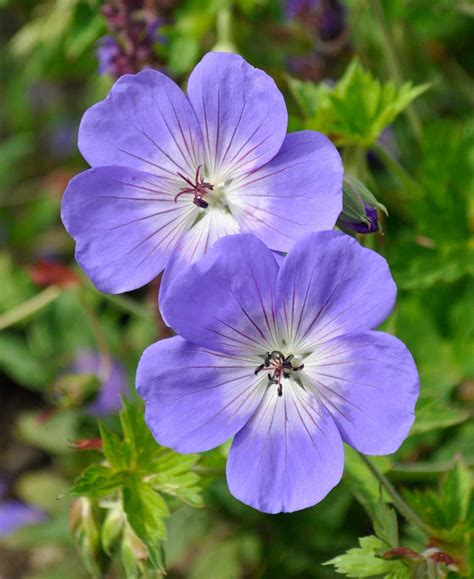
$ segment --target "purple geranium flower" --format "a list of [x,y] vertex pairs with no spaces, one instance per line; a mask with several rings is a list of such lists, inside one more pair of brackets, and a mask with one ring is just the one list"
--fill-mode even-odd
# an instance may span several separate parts
[[340,480],[343,468],[343,441],[363,453],[378,455],[395,452],[406,437],[414,420],[414,408],[420,386],[417,371],[410,353],[400,341],[389,334],[371,331],[390,314],[397,292],[385,260],[375,252],[364,248],[354,239],[339,232],[329,231],[305,235],[278,265],[271,251],[253,235],[234,235],[221,240],[197,263],[192,265],[163,301],[166,317],[179,336],[157,342],[145,351],[138,367],[137,387],[146,404],[146,420],[157,442],[183,453],[206,451],[235,436],[227,462],[227,479],[231,493],[243,502],[266,513],[294,512],[318,503]]
[[122,365],[116,360],[103,356],[98,352],[86,350],[81,350],[76,356],[70,369],[74,374],[87,374],[96,375],[99,381],[100,385],[98,393],[95,399],[87,408],[87,412],[93,416],[103,416],[114,413],[121,408],[121,396],[127,395],[127,384],[125,371]]
[[342,162],[336,149],[326,137],[314,131],[303,131],[286,135],[288,116],[283,97],[271,78],[235,54],[209,53],[196,67],[189,78],[186,96],[173,81],[160,72],[149,70],[119,78],[107,98],[87,111],[80,126],[79,147],[92,168],[75,177],[69,184],[62,201],[62,218],[67,230],[76,241],[76,258],[97,287],[104,292],[117,293],[138,288],[156,277],[167,265],[174,252],[177,263],[197,261],[219,237],[240,232],[254,233],[274,250],[288,251],[303,233],[333,228],[342,206]]

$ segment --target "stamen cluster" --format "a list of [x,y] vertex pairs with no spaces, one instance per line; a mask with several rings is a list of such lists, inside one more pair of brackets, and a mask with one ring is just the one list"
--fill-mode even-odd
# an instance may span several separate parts
[[268,374],[269,383],[278,385],[278,396],[282,397],[283,391],[283,386],[281,382],[282,377],[286,379],[292,376],[293,373],[303,369],[304,368],[304,364],[295,367],[293,364],[294,355],[285,356],[282,352],[276,350],[266,353],[263,364],[259,365],[254,372],[256,376],[261,370],[272,370]]
[[176,194],[174,199],[176,203],[178,199],[181,195],[188,194],[193,194],[194,196],[193,202],[197,207],[205,209],[209,206],[208,202],[204,200],[204,196],[215,187],[210,183],[206,182],[201,172],[201,165],[199,165],[196,170],[194,182],[182,174],[178,172],[178,176],[182,178],[189,186],[189,187],[183,189]]

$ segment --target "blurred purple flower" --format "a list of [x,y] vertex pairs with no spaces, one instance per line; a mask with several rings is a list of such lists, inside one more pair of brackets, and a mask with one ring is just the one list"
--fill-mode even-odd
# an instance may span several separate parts
[[288,71],[302,80],[313,81],[324,77],[326,68],[326,61],[321,55],[313,51],[303,55],[288,57]]
[[396,288],[385,260],[350,237],[334,230],[309,234],[297,242],[279,266],[271,251],[253,235],[237,235],[221,238],[201,260],[190,267],[162,304],[162,312],[178,336],[156,342],[143,353],[137,372],[137,390],[145,402],[147,424],[158,442],[183,454],[210,450],[234,436],[227,463],[227,480],[231,493],[244,503],[266,513],[291,512],[311,506],[321,500],[341,479],[344,459],[343,442],[370,456],[394,453],[407,436],[414,419],[414,409],[419,391],[419,377],[413,358],[405,346],[394,336],[373,330],[387,318],[395,303]]
[[313,13],[321,9],[322,0],[287,0],[285,4],[285,15],[289,20],[293,19],[302,18],[306,15]]
[[57,160],[61,161],[69,157],[72,153],[76,151],[77,127],[76,124],[71,121],[63,121],[60,125],[51,127],[47,135],[47,145],[53,157]]
[[25,526],[45,521],[47,519],[47,515],[42,511],[26,504],[14,499],[0,502],[0,537],[6,536],[16,531]]
[[0,537],[4,537],[14,532],[27,525],[43,522],[47,519],[47,514],[35,507],[26,504],[16,499],[4,499],[8,485],[5,480],[0,480]]
[[164,22],[155,9],[145,8],[144,0],[130,1],[106,2],[102,8],[102,12],[107,22],[110,33],[99,40],[96,53],[99,63],[99,73],[108,74],[116,79],[127,73],[134,73],[148,67],[156,67],[160,65],[155,52],[155,43],[164,43],[165,37],[160,33],[160,29]]
[[336,39],[343,33],[346,24],[345,19],[345,9],[342,3],[337,0],[330,0],[327,5],[320,18],[319,25],[319,31],[321,39],[325,41],[330,41]]
[[79,132],[79,148],[92,168],[76,176],[69,184],[62,201],[62,219],[67,230],[76,242],[76,259],[99,290],[111,293],[125,292],[145,285],[166,268],[160,295],[177,272],[184,266],[199,259],[221,237],[242,231],[256,234],[274,250],[287,251],[305,232],[332,229],[342,208],[342,161],[337,150],[327,137],[318,132],[306,130],[287,134],[288,115],[283,96],[269,76],[236,54],[208,53],[195,68],[188,81],[187,97],[172,80],[160,72],[149,70],[119,78],[106,99],[90,108],[83,117]]
[[285,13],[288,20],[297,20],[306,28],[324,41],[330,41],[339,37],[345,29],[345,8],[340,0],[287,0],[285,7]]
[[121,396],[126,395],[128,391],[125,371],[122,365],[117,361],[103,356],[98,352],[86,350],[82,350],[76,356],[69,370],[75,374],[89,374],[97,376],[100,383],[100,388],[96,398],[87,408],[87,412],[91,415],[96,416],[102,416],[114,413],[121,408]]
[[104,36],[97,41],[97,46],[96,53],[99,64],[99,74],[109,74],[113,76],[116,76],[118,62],[119,62],[121,54],[121,49],[116,40],[115,40],[110,36]]

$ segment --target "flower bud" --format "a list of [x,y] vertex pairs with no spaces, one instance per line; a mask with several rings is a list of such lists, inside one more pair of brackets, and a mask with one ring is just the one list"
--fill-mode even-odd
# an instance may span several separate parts
[[122,563],[126,571],[127,576],[135,576],[138,574],[143,574],[145,570],[148,557],[148,551],[144,543],[138,538],[129,525],[126,525],[124,531],[120,551]]
[[364,185],[358,180],[352,177],[345,177],[343,187],[343,210],[338,219],[337,224],[339,228],[347,233],[353,233],[366,234],[381,231],[377,210],[380,209],[387,214],[387,210]]
[[97,517],[96,510],[92,501],[86,497],[82,497],[72,503],[70,514],[70,527],[75,540],[80,550],[85,563],[89,571],[94,575],[101,575],[103,560],[99,537],[99,524]]
[[101,532],[101,540],[104,551],[111,556],[114,548],[118,542],[123,530],[125,521],[123,511],[121,505],[118,505],[110,509],[107,514],[104,521]]

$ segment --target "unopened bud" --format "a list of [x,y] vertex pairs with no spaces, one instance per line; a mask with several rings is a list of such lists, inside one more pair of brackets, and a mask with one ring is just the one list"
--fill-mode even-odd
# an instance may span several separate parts
[[73,502],[70,513],[70,527],[75,540],[80,550],[85,563],[92,575],[101,575],[102,556],[99,538],[99,524],[97,518],[96,510],[91,500],[84,497],[82,497]]
[[348,233],[354,233],[364,234],[373,233],[381,230],[377,210],[379,209],[387,213],[386,209],[365,186],[365,185],[358,180],[352,177],[345,177],[343,187],[343,210],[338,219],[337,226],[344,231]]
[[117,505],[109,510],[104,521],[101,532],[101,540],[103,549],[108,555],[112,555],[112,552],[122,533],[125,521],[123,511],[121,505]]

